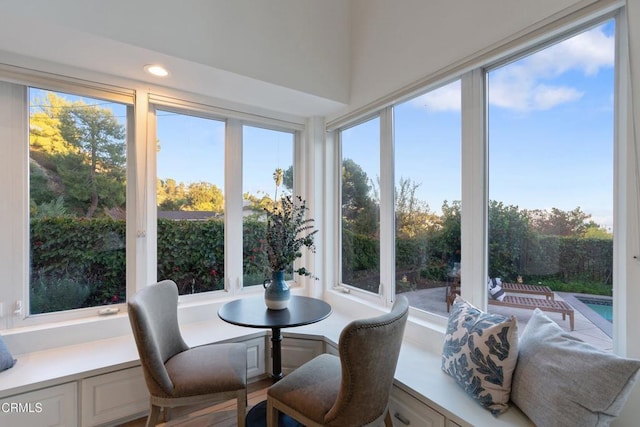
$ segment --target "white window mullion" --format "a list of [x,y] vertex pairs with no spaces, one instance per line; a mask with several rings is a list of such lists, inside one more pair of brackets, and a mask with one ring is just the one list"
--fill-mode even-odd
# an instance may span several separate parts
[[[0,82],[0,146],[3,154],[0,158],[0,179],[7,184],[3,186],[3,202],[0,208],[0,220],[4,226],[0,228],[0,271],[4,272],[6,284],[12,286],[0,286],[0,302],[1,306],[0,329],[14,326],[23,320],[28,306],[29,274],[28,258],[29,248],[29,192],[28,188],[29,170],[28,133],[24,131],[28,128],[28,103],[26,86],[4,82]],[[18,300],[22,307],[22,313],[14,313]]]
[[487,288],[484,284],[485,279],[477,280],[477,278],[487,278],[488,240],[488,163],[486,104],[486,83],[484,70],[476,69],[464,75],[461,82],[462,94],[462,194],[461,219],[461,295],[477,307],[486,308]]
[[392,107],[387,107],[380,113],[380,158],[385,160],[380,162],[380,269],[380,276],[382,296],[386,304],[391,304],[395,297],[395,213],[394,190],[394,142],[393,119],[393,111]]
[[[156,124],[154,107],[149,105],[143,96],[136,97],[135,118],[129,116],[129,123],[135,124],[127,128],[127,134],[129,153],[128,162],[131,166],[127,168],[128,181],[127,190],[127,206],[132,207],[127,210],[127,265],[128,297],[150,283],[157,281],[156,255],[156,223],[155,194],[156,178],[155,167],[156,139],[155,132]],[[128,108],[128,115],[133,116],[132,109]]]
[[242,123],[235,119],[229,119],[226,124],[225,139],[225,265],[225,289],[232,294],[238,294],[242,289],[243,253],[243,225],[242,166],[243,134]]

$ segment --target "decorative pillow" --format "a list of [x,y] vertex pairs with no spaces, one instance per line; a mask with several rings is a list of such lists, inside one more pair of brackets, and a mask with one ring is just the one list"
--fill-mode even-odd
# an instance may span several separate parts
[[640,360],[622,358],[610,353],[602,351],[568,334],[540,310],[536,308],[522,335],[519,346],[519,357],[513,379],[512,390],[512,401],[537,425],[606,426],[619,415],[636,380],[640,366]]
[[442,369],[454,378],[461,387],[484,407],[488,409],[495,415],[502,413],[508,409],[512,378],[518,355],[518,344],[517,321],[514,316],[508,317],[503,315],[484,313],[458,296],[454,302],[449,317],[442,358]]
[[492,299],[500,301],[504,301],[505,293],[502,287],[502,282],[500,278],[489,278],[488,285],[489,293]]
[[0,335],[0,372],[10,368],[14,365],[16,361],[11,354],[7,348],[5,342]]

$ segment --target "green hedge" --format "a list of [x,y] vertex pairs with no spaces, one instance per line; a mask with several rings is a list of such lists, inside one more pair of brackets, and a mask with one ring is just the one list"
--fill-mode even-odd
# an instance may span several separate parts
[[31,220],[31,284],[30,288],[31,302],[30,310],[32,314],[93,306],[124,301],[126,297],[126,281],[125,222],[108,219],[81,219],[66,217],[35,219]]
[[[40,313],[122,302],[126,297],[125,222],[109,219],[85,219],[60,217],[31,220],[31,313]],[[490,258],[500,260],[491,267],[496,270],[493,274],[507,280],[514,280],[519,273],[528,281],[547,281],[551,283],[579,283],[612,285],[612,240],[587,239],[551,236],[531,236],[516,250],[507,251],[497,247],[490,248]],[[158,278],[175,280],[182,294],[224,289],[224,222],[219,219],[203,221],[179,221],[160,219],[158,223],[157,257],[158,261]],[[458,254],[455,248],[449,248],[442,236],[435,235],[428,238],[398,239],[396,243],[397,269],[419,272],[421,277],[436,280],[445,280],[450,264]],[[359,279],[376,290],[379,282],[374,279],[379,273],[379,239],[342,230],[343,279],[348,283],[357,283]],[[256,284],[269,277],[269,269],[264,250],[265,223],[255,218],[245,218],[243,222],[244,235],[243,247],[245,284]]]

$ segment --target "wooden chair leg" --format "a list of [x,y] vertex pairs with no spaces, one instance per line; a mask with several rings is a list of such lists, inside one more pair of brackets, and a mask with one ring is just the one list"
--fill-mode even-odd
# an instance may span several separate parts
[[155,405],[151,404],[150,412],[147,419],[146,427],[151,427],[155,426],[158,422],[159,417],[161,409],[160,407]]
[[246,419],[247,398],[246,389],[242,391],[238,392],[237,403],[237,423],[238,427],[245,427]]
[[277,409],[273,407],[272,400],[271,402],[268,398],[267,401],[267,410],[266,414],[267,422],[267,427],[278,427],[278,411]]
[[388,409],[385,416],[385,418],[384,423],[385,421],[385,427],[393,427],[392,420],[390,415],[390,411]]

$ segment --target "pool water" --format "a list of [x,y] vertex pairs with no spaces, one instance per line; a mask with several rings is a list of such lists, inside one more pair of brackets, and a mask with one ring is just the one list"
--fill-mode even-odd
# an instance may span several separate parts
[[612,323],[613,316],[612,309],[612,303],[610,300],[606,300],[594,298],[576,297],[578,299],[602,317]]

